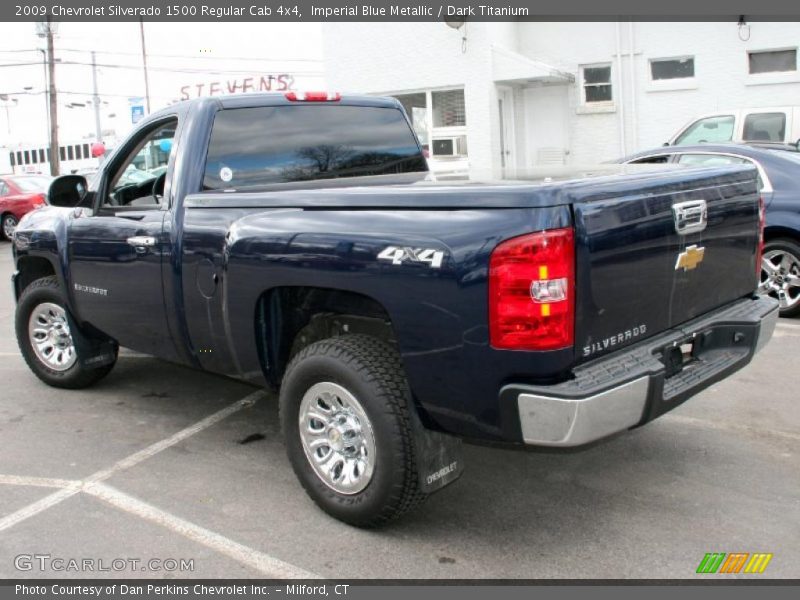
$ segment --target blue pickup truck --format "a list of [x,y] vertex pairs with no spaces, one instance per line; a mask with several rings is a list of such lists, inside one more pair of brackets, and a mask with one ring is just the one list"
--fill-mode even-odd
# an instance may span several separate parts
[[644,424],[746,365],[772,334],[778,314],[777,301],[756,294],[765,218],[754,168],[743,165],[534,180],[430,182],[424,155],[399,102],[386,98],[291,93],[196,99],[150,115],[111,155],[91,182],[73,174],[53,181],[49,206],[25,216],[14,233],[16,330],[21,352],[34,374],[49,385],[70,389],[88,386],[110,373],[120,345],[179,363],[279,390],[280,420],[288,456],[303,487],[324,511],[350,524],[373,527],[405,513],[430,494],[457,479],[463,470],[462,439],[519,446],[579,447]]

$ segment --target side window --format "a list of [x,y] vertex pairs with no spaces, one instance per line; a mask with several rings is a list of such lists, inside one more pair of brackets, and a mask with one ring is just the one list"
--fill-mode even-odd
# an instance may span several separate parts
[[776,113],[752,113],[747,115],[744,122],[743,139],[747,141],[784,142],[786,127],[786,114],[782,112]]
[[712,154],[682,154],[678,159],[679,164],[687,166],[715,166],[737,164],[743,164],[749,162],[742,158],[726,155]]
[[753,161],[747,158],[724,155],[708,154],[684,154],[679,157],[678,161],[681,165],[688,166],[714,166],[736,164],[748,164],[754,166],[758,170],[757,181],[758,190],[761,191],[768,187],[770,192],[769,182],[764,179],[765,175],[762,177],[762,168]]
[[627,164],[661,164],[668,163],[671,155],[658,155],[656,156],[650,156],[637,159],[631,161]]
[[143,134],[131,151],[110,175],[107,188],[108,192],[103,201],[103,206],[128,206],[132,207],[157,206],[163,194],[167,167],[178,120],[172,119]]
[[677,139],[675,145],[687,145],[701,143],[722,143],[731,141],[734,129],[734,115],[725,115],[705,118],[697,121],[690,125]]
[[0,196],[4,196],[8,195],[9,190],[7,184],[4,182],[0,182]]

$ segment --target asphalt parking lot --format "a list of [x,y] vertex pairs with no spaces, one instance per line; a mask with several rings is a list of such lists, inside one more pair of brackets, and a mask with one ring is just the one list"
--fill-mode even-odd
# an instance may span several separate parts
[[419,511],[383,529],[365,532],[339,523],[317,509],[296,481],[282,448],[274,396],[223,377],[208,375],[125,351],[111,375],[90,390],[66,391],[47,388],[29,372],[18,352],[13,330],[14,306],[8,282],[12,267],[9,243],[2,242],[0,250],[0,362],[0,578],[93,576],[82,572],[18,568],[20,555],[46,555],[67,560],[159,559],[192,559],[194,571],[142,571],[140,567],[98,574],[105,577],[549,578],[691,578],[706,552],[768,552],[774,555],[762,577],[800,578],[800,412],[797,367],[800,356],[800,320],[781,320],[772,341],[749,367],[647,426],[577,454],[528,453],[469,446],[465,450],[467,470],[460,481],[430,498]]

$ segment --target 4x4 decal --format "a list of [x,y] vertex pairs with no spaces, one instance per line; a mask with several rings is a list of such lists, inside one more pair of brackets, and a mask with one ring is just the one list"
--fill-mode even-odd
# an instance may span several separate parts
[[377,257],[380,260],[385,260],[390,261],[395,265],[400,265],[406,262],[428,263],[431,268],[440,268],[444,258],[444,252],[432,249],[390,246],[382,251]]

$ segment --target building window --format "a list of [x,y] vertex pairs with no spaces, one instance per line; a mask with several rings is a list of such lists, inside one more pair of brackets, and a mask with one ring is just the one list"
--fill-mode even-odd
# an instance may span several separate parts
[[419,93],[405,94],[394,96],[401,104],[406,112],[412,124],[412,126],[423,147],[427,148],[429,144],[428,124],[427,113],[428,109],[427,94],[423,92]]
[[460,89],[444,91],[432,92],[433,122],[433,127],[462,127],[466,125],[464,91]]
[[650,62],[651,78],[653,81],[662,80],[668,80],[692,78],[695,76],[694,61],[694,57],[680,57],[682,58],[652,59]]
[[601,103],[607,103],[612,101],[611,67],[610,63],[605,65],[599,65],[585,66],[581,69],[583,93],[583,102],[586,104]]
[[788,49],[786,50],[778,50],[751,52],[748,53],[749,74],[755,74],[778,72],[797,71],[797,49]]
[[464,89],[451,89],[453,90],[427,91],[393,95],[403,106],[411,121],[414,130],[424,150],[428,152],[430,157],[435,159],[454,160],[467,158],[466,119]]

